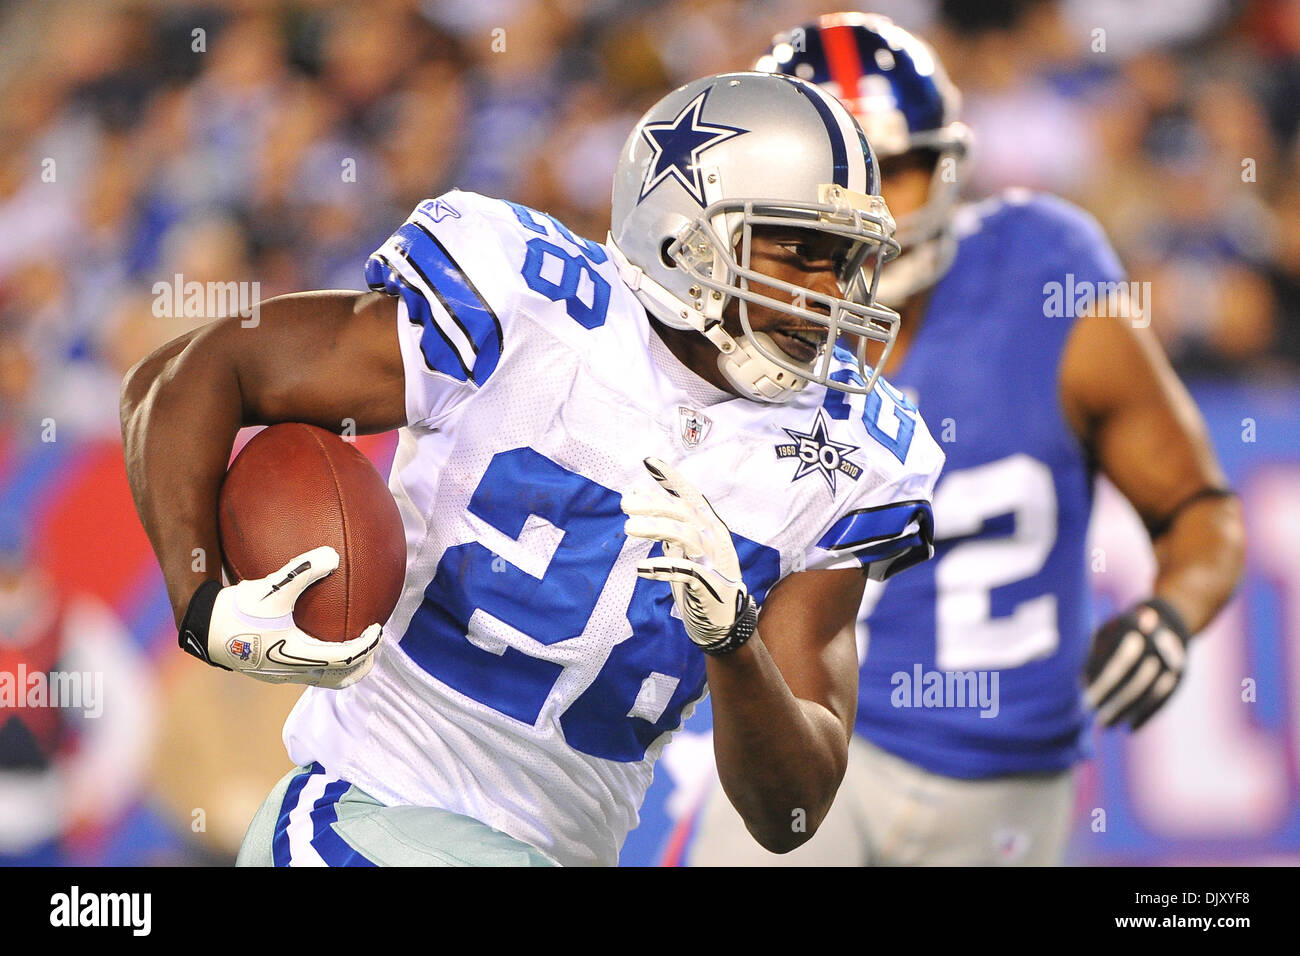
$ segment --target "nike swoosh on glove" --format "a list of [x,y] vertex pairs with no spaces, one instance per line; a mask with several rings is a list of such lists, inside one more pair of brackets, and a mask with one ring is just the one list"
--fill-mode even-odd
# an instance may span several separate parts
[[204,583],[193,596],[180,630],[180,646],[189,653],[213,665],[272,683],[298,683],[337,689],[356,683],[370,670],[382,633],[381,623],[372,624],[358,637],[344,642],[327,642],[311,637],[296,626],[291,612],[297,599],[307,587],[333,572],[339,566],[339,554],[331,547],[320,547],[295,557],[276,572],[263,578],[245,580],[223,589],[215,580]]

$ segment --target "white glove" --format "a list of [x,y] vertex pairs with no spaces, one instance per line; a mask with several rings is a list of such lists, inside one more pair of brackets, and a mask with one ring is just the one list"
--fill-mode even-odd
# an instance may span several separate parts
[[637,571],[642,578],[669,582],[689,638],[708,653],[725,654],[743,645],[753,633],[757,617],[757,606],[747,592],[730,532],[701,493],[670,466],[658,459],[648,458],[643,462],[660,487],[662,494],[638,489],[623,497],[620,507],[629,516],[624,529],[628,536],[663,542],[664,557],[639,561]]
[[327,642],[311,637],[296,626],[291,613],[298,596],[310,585],[331,573],[339,566],[339,554],[331,547],[319,547],[289,560],[280,570],[263,578],[246,580],[223,589],[216,581],[205,582],[192,598],[180,631],[180,647],[212,665],[246,674],[257,679],[273,683],[293,682],[337,689],[356,683],[369,672],[382,630],[380,623],[370,625],[359,637],[341,642]]

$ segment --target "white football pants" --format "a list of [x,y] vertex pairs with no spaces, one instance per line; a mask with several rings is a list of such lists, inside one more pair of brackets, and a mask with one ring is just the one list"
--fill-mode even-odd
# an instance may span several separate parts
[[1068,839],[1074,790],[1071,771],[1008,776],[979,780],[957,779],[930,773],[853,735],[845,778],[829,813],[812,839],[784,856],[766,851],[754,840],[716,781],[705,799],[684,863],[692,866],[1034,865],[1060,865]]

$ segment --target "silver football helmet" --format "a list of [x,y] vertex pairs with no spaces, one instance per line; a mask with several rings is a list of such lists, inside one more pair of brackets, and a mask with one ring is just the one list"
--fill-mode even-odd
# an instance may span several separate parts
[[[740,395],[763,402],[787,402],[811,381],[849,393],[870,393],[897,335],[899,314],[874,302],[882,264],[899,252],[894,222],[879,192],[879,172],[870,145],[847,109],[832,94],[785,74],[726,73],[694,81],[663,98],[636,124],[621,153],[613,189],[612,225],[608,245],[624,279],[652,316],[671,328],[697,330],[718,348],[720,372]],[[824,294],[750,269],[752,229],[775,226],[808,230],[848,239],[848,253],[837,266],[838,296]],[[827,329],[827,339],[811,362],[799,362],[750,324],[749,304],[775,310]],[[860,377],[838,374],[833,381],[832,350],[842,332],[858,336],[856,360]],[[742,332],[738,340],[723,328],[723,310],[736,298]],[[868,340],[885,344],[875,370],[864,358]],[[780,298],[753,290],[751,282],[778,291]]]

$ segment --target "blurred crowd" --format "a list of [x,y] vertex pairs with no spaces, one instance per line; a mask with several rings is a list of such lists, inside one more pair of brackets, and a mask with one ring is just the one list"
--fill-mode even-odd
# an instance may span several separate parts
[[[262,296],[309,288],[360,288],[362,262],[418,201],[453,186],[509,197],[551,212],[580,234],[604,238],[614,157],[638,114],[668,88],[705,73],[750,66],[774,33],[830,9],[824,0],[373,0],[364,4],[303,0],[216,0],[194,3],[72,1],[10,4],[0,23],[0,399],[5,418],[52,419],[73,433],[114,434],[116,384],[132,362],[201,319],[154,315],[156,282],[258,281]],[[1183,371],[1244,376],[1294,375],[1300,342],[1300,0],[1224,0],[891,2],[874,7],[932,40],[964,96],[966,117],[979,139],[966,190],[972,198],[1011,184],[1050,190],[1076,200],[1101,218],[1134,278],[1152,282],[1152,321]]]

